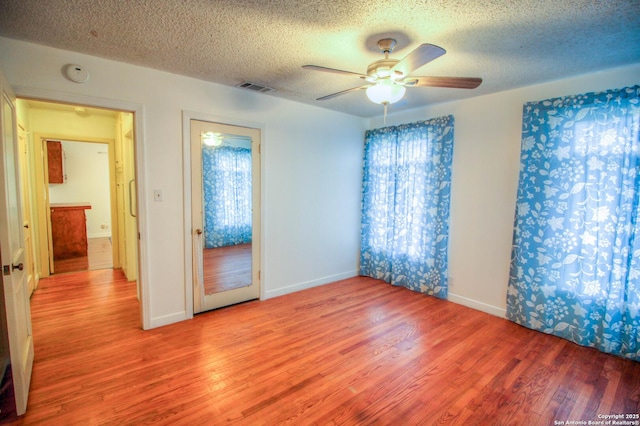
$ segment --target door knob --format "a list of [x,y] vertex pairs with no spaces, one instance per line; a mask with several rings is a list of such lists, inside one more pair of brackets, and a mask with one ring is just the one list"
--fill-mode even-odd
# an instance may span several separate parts
[[16,269],[20,270],[21,271],[22,271],[24,267],[23,263],[19,263],[18,265],[12,264],[12,271]]

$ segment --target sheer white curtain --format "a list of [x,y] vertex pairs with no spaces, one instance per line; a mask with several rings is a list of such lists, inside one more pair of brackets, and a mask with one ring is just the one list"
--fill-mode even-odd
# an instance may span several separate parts
[[448,116],[410,124],[367,131],[365,137],[360,273],[417,291],[443,298],[447,298],[448,254],[448,235],[451,169],[453,149],[453,116]]
[[582,345],[589,346],[640,361],[640,130],[640,85],[631,88],[559,98],[525,104],[524,108],[521,165],[510,276],[507,301],[507,318],[528,327],[560,336]]

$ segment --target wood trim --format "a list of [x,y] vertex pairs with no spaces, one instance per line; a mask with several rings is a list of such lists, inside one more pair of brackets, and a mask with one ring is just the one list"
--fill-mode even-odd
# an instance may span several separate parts
[[47,152],[48,178],[48,183],[53,184],[64,184],[64,165],[62,145],[60,141],[46,140]]

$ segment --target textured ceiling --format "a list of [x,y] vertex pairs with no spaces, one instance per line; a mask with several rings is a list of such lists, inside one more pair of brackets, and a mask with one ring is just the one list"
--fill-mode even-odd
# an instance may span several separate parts
[[447,54],[418,69],[413,75],[468,77],[481,77],[484,83],[476,90],[411,87],[403,100],[390,107],[394,111],[490,93],[623,65],[640,62],[640,0],[490,0],[485,1],[443,0],[330,0],[0,0],[0,36],[7,37],[163,70],[231,86],[247,81],[276,89],[270,95],[366,117],[381,115],[382,107],[369,102],[364,91],[357,91],[325,101],[315,101],[319,97],[361,85],[358,78],[301,69],[302,65],[311,64],[363,73],[370,62],[383,58],[376,46],[377,39],[391,36],[399,42],[391,57],[401,59],[423,42],[434,44],[447,49]]

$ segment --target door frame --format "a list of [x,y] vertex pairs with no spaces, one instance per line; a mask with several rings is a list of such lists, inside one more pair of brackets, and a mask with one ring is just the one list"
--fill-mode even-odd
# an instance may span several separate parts
[[[265,124],[234,118],[217,116],[204,113],[183,110],[182,114],[183,134],[183,174],[184,215],[185,293],[185,310],[189,319],[194,316],[194,297],[193,252],[192,247],[193,243],[192,198],[191,131],[191,120],[210,122],[232,126],[253,128],[260,131],[260,195],[260,222],[264,224],[264,213],[265,209],[264,198],[265,191],[264,166],[264,158]],[[260,274],[260,300],[265,299],[265,276],[264,261],[265,257],[264,244],[264,229],[262,225],[259,230]]]
[[13,90],[17,97],[21,98],[53,102],[85,105],[90,107],[103,108],[124,111],[133,113],[134,127],[136,182],[136,201],[138,217],[138,231],[139,235],[138,244],[139,250],[137,279],[140,290],[140,308],[141,326],[145,331],[152,328],[148,277],[149,273],[149,263],[147,258],[149,250],[147,237],[147,204],[141,200],[147,200],[146,187],[145,158],[144,127],[144,108],[142,104],[125,101],[83,95],[73,94],[20,86],[14,86]]
[[[115,151],[115,139],[92,137],[78,137],[44,133],[34,133],[33,141],[34,145],[41,144],[41,150],[36,149],[34,153],[35,157],[35,170],[36,180],[35,185],[37,198],[45,201],[42,205],[38,205],[35,219],[38,224],[40,243],[37,252],[43,269],[40,278],[47,278],[52,272],[54,262],[51,232],[51,225],[50,202],[48,182],[48,160],[46,152],[46,142],[50,140],[87,143],[106,145],[108,149],[109,173],[109,195],[110,207],[112,238],[112,248],[113,268],[119,268],[119,237],[113,229],[117,230],[118,220],[116,212],[117,207],[116,200],[116,174]],[[44,270],[44,265],[48,265],[47,271]],[[47,244],[41,243],[45,241],[49,242]]]

